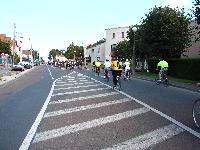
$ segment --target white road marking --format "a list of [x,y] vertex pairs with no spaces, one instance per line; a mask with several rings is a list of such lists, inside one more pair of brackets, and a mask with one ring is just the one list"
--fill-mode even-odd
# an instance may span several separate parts
[[[56,85],[55,84],[56,87],[61,86],[68,86],[73,85],[71,86],[76,85],[83,85],[85,83],[70,83],[68,84]],[[93,81],[93,83],[94,83],[94,82]]]
[[70,83],[74,83],[78,81],[76,81],[67,81]]
[[88,82],[88,80],[78,80],[81,82]]
[[55,83],[58,84],[63,84],[67,82],[60,81]]
[[[149,105],[135,98],[124,92],[120,91],[117,91],[120,93],[124,95],[138,103],[144,106],[154,112],[165,118],[170,121],[182,128],[190,133],[195,136],[199,138],[200,138],[200,133],[185,125],[171,117],[152,107]],[[102,83],[104,85],[108,87],[112,88],[112,87],[102,82],[92,78],[90,79],[93,80],[96,82]]]
[[52,80],[54,80],[54,79],[50,70],[47,65],[46,65],[51,77],[52,77]]
[[45,102],[42,107],[42,108],[39,113],[35,121],[31,127],[31,128],[28,133],[24,140],[23,141],[19,149],[20,150],[27,150],[33,138],[40,123],[42,119],[46,109],[47,109],[47,107],[50,101],[51,97],[53,93],[55,82],[58,80],[56,79],[53,83],[49,94]]
[[87,84],[95,83],[96,82],[83,82]]
[[60,115],[67,114],[80,111],[92,109],[102,107],[108,106],[116,104],[124,103],[125,102],[130,101],[130,99],[126,98],[122,99],[116,100],[105,102],[94,104],[83,106],[71,108],[62,110],[55,111],[46,113],[44,116],[44,118],[46,118]]
[[137,137],[131,139],[126,141],[119,144],[113,145],[113,147],[104,149],[102,150],[143,150],[149,148],[151,146],[155,145],[164,141],[167,139],[168,139],[185,131],[185,130],[174,124],[169,124],[171,125],[165,126],[163,127],[150,132]]
[[59,88],[53,90],[62,90],[73,89],[85,87],[93,87],[103,85],[101,84],[93,84],[95,85],[91,85],[79,86],[73,87]]
[[71,79],[70,78],[66,80],[70,81],[74,81],[76,79],[72,78],[74,79]]
[[109,89],[111,88],[98,88],[96,89],[91,89],[87,90],[75,91],[71,92],[59,93],[52,95],[53,96],[64,95],[71,94],[84,93],[85,92],[96,91]]
[[82,97],[75,98],[62,100],[53,101],[48,104],[57,104],[70,102],[84,100],[92,98],[104,97],[113,95],[120,94],[117,92],[112,92],[108,93],[105,93],[101,94],[93,95]]
[[115,122],[116,121],[131,117],[133,117],[137,115],[143,114],[144,113],[149,112],[149,109],[148,109],[144,107],[143,108],[139,108],[134,110],[128,111],[121,113],[110,116],[105,117],[96,119],[89,121],[81,123],[75,124],[69,126],[65,126],[57,129],[49,130],[44,132],[36,133],[36,135],[33,141],[33,143],[37,143],[41,141],[43,141],[54,138],[58,137],[72,133],[92,128],[106,124]]

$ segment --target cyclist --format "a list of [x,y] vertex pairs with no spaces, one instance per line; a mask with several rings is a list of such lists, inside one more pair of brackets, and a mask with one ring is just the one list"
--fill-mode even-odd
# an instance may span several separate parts
[[159,60],[159,64],[158,62],[156,70],[158,70],[158,68],[160,68],[159,75],[159,81],[161,81],[162,77],[163,74],[167,74],[166,73],[168,69],[168,64],[166,60],[165,62],[165,60],[160,58]]
[[[127,78],[129,76],[130,78],[130,63],[128,59],[127,58],[124,64],[125,68],[125,78]],[[128,74],[129,72],[129,75]]]
[[110,70],[111,64],[109,60],[110,59],[106,59],[105,63],[104,64],[104,78],[108,77],[108,71]]
[[120,76],[121,78],[121,73],[123,69],[122,68],[122,62],[118,61],[117,59],[113,58],[112,65],[111,64],[112,68],[113,82],[115,88],[117,84],[117,76]]
[[96,60],[95,65],[96,72],[99,76],[101,63],[98,58],[97,61]]

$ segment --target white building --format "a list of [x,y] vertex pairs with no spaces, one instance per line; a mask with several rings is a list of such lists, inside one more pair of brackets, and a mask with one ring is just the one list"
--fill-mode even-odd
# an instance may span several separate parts
[[92,45],[88,46],[85,50],[86,50],[85,52],[85,56],[89,57],[90,55],[91,59],[91,62],[97,61],[97,59],[103,62],[104,60],[105,62],[105,46],[106,42],[104,38],[103,40],[101,40],[97,42]]
[[112,48],[121,41],[127,40],[127,33],[129,29],[129,27],[119,27],[115,28],[112,28],[106,29],[106,38],[105,53],[105,57],[109,59],[110,60],[111,60],[112,52]]
[[101,61],[105,61],[105,59],[107,59],[111,60],[112,53],[112,49],[115,45],[121,41],[126,40],[127,40],[127,32],[129,29],[129,27],[116,27],[118,28],[113,28],[105,29],[106,31],[106,39],[101,40],[91,45],[86,48],[84,53],[88,58],[90,55],[91,59],[91,62],[93,62],[97,60],[98,58]]

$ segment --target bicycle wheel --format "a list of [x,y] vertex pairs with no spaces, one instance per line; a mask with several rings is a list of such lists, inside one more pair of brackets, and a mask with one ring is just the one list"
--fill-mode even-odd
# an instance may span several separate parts
[[155,82],[158,86],[160,83],[159,78],[157,76],[155,79]]
[[193,105],[192,114],[194,122],[199,129],[200,127],[200,99],[199,99],[195,101]]
[[119,90],[121,90],[121,83],[120,78],[117,82],[117,90],[121,91]]
[[166,78],[163,83],[166,88],[169,84],[169,82],[167,78]]

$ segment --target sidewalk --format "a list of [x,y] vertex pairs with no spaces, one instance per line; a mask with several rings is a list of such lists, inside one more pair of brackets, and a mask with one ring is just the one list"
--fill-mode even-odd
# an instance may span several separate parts
[[6,70],[1,67],[0,68],[0,86],[3,85],[8,82],[12,80],[16,79],[24,74],[30,70],[32,69],[28,69],[22,72],[20,71],[11,71],[10,69]]
[[[169,82],[170,86],[172,86],[185,89],[197,92],[200,92],[200,87],[199,87],[195,84],[188,83],[178,82],[171,80]],[[140,76],[136,75],[138,76],[133,76],[134,78],[150,81],[155,82],[155,80],[153,78],[144,76]]]

